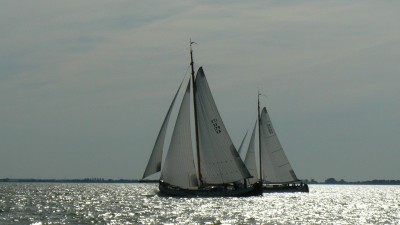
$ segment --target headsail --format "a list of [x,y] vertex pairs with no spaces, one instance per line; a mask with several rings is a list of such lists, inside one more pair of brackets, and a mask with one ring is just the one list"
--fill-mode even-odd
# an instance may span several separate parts
[[151,175],[160,171],[161,170],[162,154],[164,145],[165,137],[171,112],[173,108],[176,99],[182,85],[183,81],[183,79],[172,101],[164,120],[158,135],[155,143],[149,160],[142,178],[143,179]]
[[203,69],[199,67],[195,83],[196,87],[196,91],[195,95],[196,99],[196,107],[198,115],[199,144],[200,152],[202,181],[207,184],[219,184],[233,182],[245,179],[251,176],[240,157],[229,136],[220,116],[208,85]]
[[263,179],[269,182],[278,183],[283,183],[287,182],[298,181],[298,180],[285,154],[277,136],[274,129],[266,108],[264,107],[261,113],[261,118],[260,129],[262,160],[262,169]]
[[255,123],[251,137],[246,155],[244,162],[246,166],[250,173],[253,177],[249,179],[249,182],[252,184],[260,180],[257,172],[256,160],[255,149],[255,137],[257,121]]
[[238,151],[239,155],[242,155],[243,149],[243,145],[248,133],[248,131],[246,131],[245,135],[239,147]]
[[190,81],[189,81],[178,115],[178,117],[174,129],[169,149],[165,160],[160,179],[172,185],[177,186],[182,188],[197,187],[197,178],[195,169],[192,145],[191,136],[190,113]]

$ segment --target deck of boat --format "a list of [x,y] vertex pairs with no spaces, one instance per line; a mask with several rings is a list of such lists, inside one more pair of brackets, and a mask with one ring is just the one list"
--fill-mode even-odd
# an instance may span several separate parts
[[308,194],[309,190],[308,185],[303,183],[294,183],[292,184],[264,184],[263,187],[263,192],[265,193],[284,192],[307,192]]

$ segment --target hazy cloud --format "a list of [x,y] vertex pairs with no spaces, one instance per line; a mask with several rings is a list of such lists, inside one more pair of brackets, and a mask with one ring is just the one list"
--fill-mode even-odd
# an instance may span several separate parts
[[400,54],[399,3],[391,1],[254,1],[250,2],[202,1],[111,1],[25,1],[3,1],[1,9],[0,72],[0,177],[71,178],[77,177],[140,178],[143,171],[161,122],[174,93],[187,68],[189,61],[188,49],[189,37],[197,42],[194,58],[197,66],[203,66],[221,114],[234,142],[238,145],[245,132],[252,124],[256,114],[257,87],[268,96],[261,100],[268,108],[281,141],[299,177],[322,179],[329,177],[348,179],[397,179],[399,151],[397,143],[400,131],[397,117],[400,107],[398,86],[400,68],[398,61]]

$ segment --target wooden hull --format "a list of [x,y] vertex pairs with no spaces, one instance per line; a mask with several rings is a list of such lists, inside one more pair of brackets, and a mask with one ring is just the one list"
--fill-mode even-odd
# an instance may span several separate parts
[[238,189],[219,187],[211,187],[200,189],[193,190],[189,189],[185,189],[177,187],[175,187],[163,182],[160,182],[159,185],[160,194],[163,196],[182,197],[242,197],[257,196],[262,195],[263,192],[261,183],[257,183],[250,187],[244,188],[236,188]]
[[308,185],[306,184],[269,184],[265,185],[264,183],[263,188],[263,192],[266,193],[286,192],[304,192],[308,193],[309,191]]

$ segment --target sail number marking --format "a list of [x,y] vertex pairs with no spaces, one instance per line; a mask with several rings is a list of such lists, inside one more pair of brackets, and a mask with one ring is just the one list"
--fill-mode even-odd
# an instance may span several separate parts
[[274,134],[272,127],[270,123],[268,123],[267,126],[268,130],[270,134]]
[[218,120],[215,118],[211,120],[211,122],[213,125],[214,129],[217,134],[221,133],[221,128],[219,124],[218,125]]

